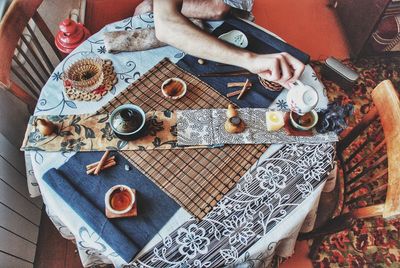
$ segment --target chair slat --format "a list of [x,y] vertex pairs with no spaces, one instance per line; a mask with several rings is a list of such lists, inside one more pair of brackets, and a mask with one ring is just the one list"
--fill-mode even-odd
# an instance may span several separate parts
[[356,126],[348,132],[344,134],[344,135],[343,139],[338,142],[337,146],[337,150],[339,154],[342,154],[345,149],[367,128],[370,124],[378,118],[378,112],[376,108],[372,107],[370,110]]
[[373,151],[365,156],[352,166],[350,167],[349,168],[346,172],[349,174],[354,171],[354,170],[360,166],[369,159],[373,157],[376,157],[376,155],[383,147],[384,149],[385,144],[385,140],[382,140],[373,150]]
[[36,75],[44,85],[46,83],[46,79],[43,77],[43,73],[40,73],[37,69],[37,68],[30,58],[26,54],[20,46],[17,46],[17,50],[19,54],[20,55],[21,55],[35,73]]
[[387,185],[388,184],[384,184],[382,185],[381,185],[375,188],[371,191],[371,195],[375,198],[378,197],[378,194],[382,194],[380,196],[381,198],[384,194],[386,197]]
[[382,216],[384,209],[384,204],[380,204],[378,205],[374,205],[366,207],[356,209],[352,211],[353,217],[358,218],[367,218],[371,217]]
[[382,156],[370,166],[369,167],[365,167],[362,172],[358,174],[352,178],[348,177],[348,181],[345,183],[350,184],[351,184],[355,182],[359,179],[373,171],[387,160],[387,156],[386,154]]
[[21,37],[21,39],[26,46],[28,47],[31,54],[35,59],[35,62],[40,66],[41,70],[42,71],[44,72],[46,76],[50,76],[51,72],[45,66],[42,60],[35,50],[33,45],[29,42],[23,34]]
[[38,12],[35,12],[35,13],[32,18],[35,23],[41,32],[43,36],[47,41],[52,48],[57,57],[60,61],[64,58],[56,46],[54,41],[54,37],[51,32],[50,30]]
[[34,90],[32,90],[32,86],[17,70],[13,67],[11,67],[12,72],[15,74],[15,75],[25,86],[32,94],[35,97],[36,101],[39,96],[38,93]]
[[32,84],[36,87],[37,91],[37,93],[39,93],[41,89],[41,85],[35,80],[31,74],[26,68],[18,59],[15,55],[13,58],[13,59],[16,64],[17,62],[17,64],[26,77],[28,77]]
[[14,54],[16,46],[17,46],[24,29],[29,20],[33,15],[43,0],[32,0],[28,1],[24,0],[13,0],[10,5],[0,22],[0,48],[1,46],[0,55],[0,80],[3,84],[7,85],[11,85],[11,81],[10,76],[12,57]]
[[[351,194],[355,192],[363,187],[367,184],[370,184],[380,179],[386,175],[387,175],[388,172],[387,169],[384,169],[377,173],[372,179],[368,181],[364,184],[361,184],[357,186],[351,187],[350,187],[349,183],[347,186],[346,184],[346,189],[345,191],[346,195],[349,194]],[[348,189],[349,188],[351,189]]]
[[39,52],[42,57],[42,58],[46,64],[46,65],[50,71],[51,73],[51,70],[54,70],[55,66],[54,66],[44,50],[34,32],[30,26],[29,23],[26,28],[29,32],[32,38],[33,43],[34,43],[36,48]]
[[386,184],[385,184],[370,191],[361,195],[359,195],[353,198],[349,198],[345,203],[346,205],[350,205],[358,201],[364,200],[364,201],[369,198],[370,199],[372,203],[374,203],[373,200],[375,200],[379,193],[381,198],[386,192],[387,186]]
[[365,147],[367,145],[376,140],[377,137],[382,130],[382,126],[380,125],[379,124],[378,128],[374,134],[375,135],[371,135],[366,138],[363,143],[362,143],[349,155],[347,159],[344,160],[344,165],[346,165],[347,166],[353,158],[361,152]]
[[347,199],[346,201],[346,205],[349,205],[365,198],[368,198],[368,196],[371,200],[372,201],[378,197],[378,195],[379,193],[381,197],[386,194],[387,186],[386,182],[385,184],[382,185],[374,188],[372,190],[371,187],[369,187],[373,185],[368,185],[368,189],[369,191],[361,195],[355,196],[357,197]]

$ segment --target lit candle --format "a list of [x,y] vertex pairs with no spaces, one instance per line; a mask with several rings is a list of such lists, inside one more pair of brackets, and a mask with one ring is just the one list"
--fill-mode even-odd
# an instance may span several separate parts
[[268,111],[267,113],[266,111],[266,116],[267,130],[270,131],[276,131],[283,127],[284,125],[284,113],[280,111]]

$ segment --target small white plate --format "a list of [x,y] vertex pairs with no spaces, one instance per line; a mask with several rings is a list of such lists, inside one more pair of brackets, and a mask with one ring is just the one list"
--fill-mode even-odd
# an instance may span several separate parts
[[227,42],[238,47],[242,48],[246,48],[248,45],[248,40],[245,34],[242,32],[238,30],[233,30],[219,36],[218,38]]

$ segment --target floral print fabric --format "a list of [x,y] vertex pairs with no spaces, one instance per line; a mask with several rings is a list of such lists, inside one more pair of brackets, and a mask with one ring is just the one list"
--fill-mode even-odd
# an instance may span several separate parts
[[[59,151],[63,152],[119,150],[134,150],[157,149],[172,149],[176,147],[176,114],[170,111],[155,111],[146,113],[146,122],[147,134],[143,137],[129,142],[119,139],[113,132],[108,121],[109,114],[80,115],[46,116],[32,116],[30,119],[23,144],[21,149],[27,151]],[[44,119],[50,121],[57,126],[53,134],[46,136],[42,135],[35,125],[36,119]]]

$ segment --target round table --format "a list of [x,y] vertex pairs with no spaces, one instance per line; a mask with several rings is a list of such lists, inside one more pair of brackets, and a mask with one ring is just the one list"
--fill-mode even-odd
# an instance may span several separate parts
[[[213,267],[217,265],[228,265],[240,263],[262,267],[269,263],[274,255],[288,256],[292,254],[296,237],[308,214],[315,216],[315,210],[324,183],[324,179],[333,162],[334,148],[333,143],[314,145],[272,145],[245,175],[234,189],[221,200],[210,214],[200,222],[196,222],[182,207],[135,258],[130,267]],[[34,115],[50,114],[55,115],[93,113],[162,59],[167,57],[174,63],[183,57],[184,53],[172,47],[168,46],[148,51],[113,54],[107,54],[101,32],[153,27],[153,15],[149,13],[139,16],[133,17],[108,25],[83,43],[58,65],[42,90]],[[88,266],[103,263],[113,263],[117,268],[128,264],[120,257],[72,210],[70,206],[51,189],[42,179],[43,174],[51,168],[61,167],[74,153],[54,153],[37,151],[30,154],[34,176],[28,176],[28,184],[32,196],[42,195],[49,216],[63,237],[67,239],[75,240],[83,265]],[[62,75],[65,70],[73,61],[94,54],[102,58],[112,60],[119,80],[115,87],[98,102],[83,102],[69,100],[63,90]],[[298,172],[303,179],[295,185],[298,202],[289,204],[290,194],[274,193],[269,200],[265,202],[269,187],[260,194],[247,198],[245,202],[236,197],[243,195],[252,196],[244,190],[248,185],[262,182],[261,171],[279,174],[280,170],[277,161],[286,165],[293,173]],[[327,100],[323,85],[317,78],[311,67],[307,65],[301,80],[317,89],[320,99],[317,109],[326,108]],[[286,90],[285,89],[270,107],[278,109],[285,109]],[[283,188],[289,184],[290,179],[281,174],[284,183],[274,185]],[[250,206],[261,203],[263,210],[253,211]],[[217,27],[222,22],[210,22],[211,27]],[[203,241],[197,246],[195,241]],[[313,188],[312,181],[318,185]],[[318,166],[310,170],[309,166]],[[271,214],[264,214],[269,209]]]

